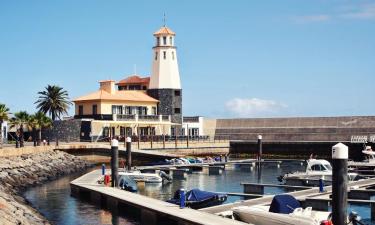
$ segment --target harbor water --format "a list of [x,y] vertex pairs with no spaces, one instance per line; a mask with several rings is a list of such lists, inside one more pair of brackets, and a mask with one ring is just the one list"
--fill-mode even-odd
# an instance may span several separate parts
[[[29,201],[31,205],[44,215],[48,220],[57,225],[88,224],[96,225],[103,224],[141,224],[127,212],[121,212],[117,215],[112,214],[111,212],[97,207],[83,200],[70,196],[70,189],[69,182],[82,174],[76,174],[74,175],[66,176],[54,181],[35,187],[29,189],[24,193],[24,197]],[[176,190],[182,188],[189,190],[193,188],[197,188],[208,191],[239,193],[243,193],[243,187],[239,184],[242,182],[254,182],[278,184],[277,176],[289,172],[305,170],[305,165],[301,165],[301,162],[294,162],[284,162],[279,165],[275,163],[265,163],[262,165],[261,176],[259,180],[257,169],[226,168],[222,175],[210,175],[202,173],[196,173],[190,174],[184,179],[175,179],[173,182],[165,184],[147,184],[143,187],[139,188],[138,193],[147,196],[157,199],[164,200],[170,199]],[[350,205],[348,211],[354,211],[358,212],[366,224],[375,224],[370,222],[370,210],[368,206]],[[265,194],[274,194],[284,192],[279,188],[265,188]],[[229,196],[227,202],[243,201],[242,197]]]

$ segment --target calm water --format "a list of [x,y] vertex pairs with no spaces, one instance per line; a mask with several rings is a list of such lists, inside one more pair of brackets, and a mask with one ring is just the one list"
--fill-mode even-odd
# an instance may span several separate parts
[[[87,202],[71,197],[69,182],[81,175],[77,174],[71,176],[67,176],[40,186],[29,189],[24,195],[31,203],[36,208],[49,220],[53,223],[58,225],[87,224],[93,225],[106,224],[127,224],[134,225],[140,223],[125,213],[119,215],[114,215],[110,212],[94,206]],[[148,184],[143,188],[139,188],[139,193],[156,199],[165,200],[171,198],[174,192],[180,188],[184,188],[188,190],[194,188],[198,188],[209,191],[228,192],[232,192],[243,193],[241,182],[258,182],[258,177],[257,170],[242,169],[236,168],[231,169],[227,168],[225,172],[221,175],[209,175],[201,173],[197,173],[189,174],[185,180],[175,180],[171,183],[167,184]],[[262,167],[262,174],[260,182],[265,183],[278,183],[276,177],[287,172],[299,170],[304,170],[305,167],[298,162],[283,163],[279,168],[276,164],[264,164]],[[371,224],[369,219],[370,215],[370,209],[366,206],[351,206],[349,210],[353,210],[358,212],[367,224]],[[268,194],[282,193],[284,191],[277,188],[266,188],[265,191]],[[234,197],[230,196],[228,202],[243,200],[239,197]]]

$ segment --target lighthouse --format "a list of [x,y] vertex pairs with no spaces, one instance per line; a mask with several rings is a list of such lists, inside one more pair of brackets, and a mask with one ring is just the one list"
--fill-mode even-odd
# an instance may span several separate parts
[[155,38],[155,46],[153,47],[152,70],[149,86],[147,91],[149,95],[159,100],[158,109],[158,113],[162,115],[171,115],[171,121],[180,125],[172,126],[171,131],[171,135],[179,135],[182,122],[182,92],[178,64],[176,47],[175,46],[175,33],[165,25],[153,34]]

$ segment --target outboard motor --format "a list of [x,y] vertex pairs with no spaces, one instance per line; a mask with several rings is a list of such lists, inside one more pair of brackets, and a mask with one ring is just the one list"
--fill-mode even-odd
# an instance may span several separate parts
[[363,225],[365,224],[360,221],[361,219],[361,218],[358,214],[357,212],[353,211],[351,213],[350,211],[349,217],[349,221],[350,221],[352,225]]
[[164,180],[163,181],[165,180],[169,182],[173,181],[172,180],[172,177],[163,171],[160,171],[159,173],[160,177]]

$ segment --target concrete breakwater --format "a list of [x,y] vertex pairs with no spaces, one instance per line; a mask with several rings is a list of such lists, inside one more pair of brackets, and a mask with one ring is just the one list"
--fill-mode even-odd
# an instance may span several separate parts
[[47,220],[35,210],[29,206],[25,200],[21,195],[23,190],[31,186],[41,184],[48,181],[53,180],[63,175],[81,171],[91,165],[88,162],[69,154],[59,151],[50,150],[45,152],[32,154],[9,157],[4,157],[0,158],[0,224],[34,224],[50,224]]

